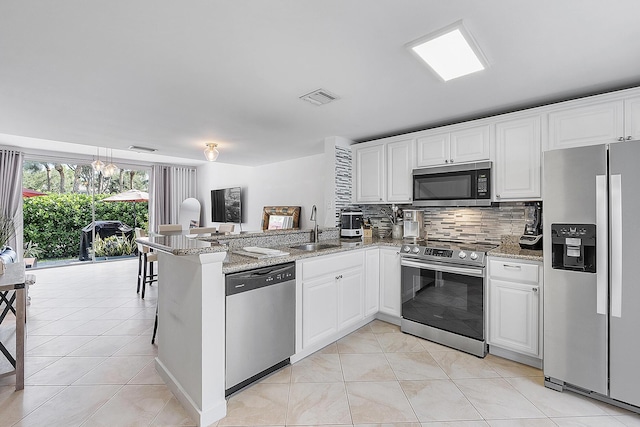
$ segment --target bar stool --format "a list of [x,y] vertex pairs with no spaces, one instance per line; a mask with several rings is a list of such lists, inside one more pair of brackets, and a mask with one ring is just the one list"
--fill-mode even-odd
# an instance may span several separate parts
[[[139,260],[138,270],[137,293],[141,293],[142,300],[145,296],[146,284],[151,284],[157,281],[157,274],[154,274],[153,262],[157,262],[157,254],[151,251],[148,246],[137,243]],[[135,228],[135,234],[136,238],[145,237],[147,236],[146,232],[140,228]]]

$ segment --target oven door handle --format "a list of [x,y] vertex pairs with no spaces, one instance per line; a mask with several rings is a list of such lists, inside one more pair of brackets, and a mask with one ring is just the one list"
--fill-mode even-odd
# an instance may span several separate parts
[[476,268],[462,268],[422,262],[418,262],[406,259],[401,259],[401,266],[418,268],[423,269],[427,269],[449,273],[452,273],[470,276],[484,277],[484,270]]

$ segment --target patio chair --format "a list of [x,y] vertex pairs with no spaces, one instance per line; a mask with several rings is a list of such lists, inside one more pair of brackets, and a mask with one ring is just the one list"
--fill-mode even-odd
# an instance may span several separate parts
[[[151,251],[151,250],[148,246],[137,243],[139,263],[138,268],[137,293],[141,293],[142,300],[144,299],[146,286],[147,284],[151,285],[152,283],[157,281],[157,274],[154,274],[153,262],[157,262],[157,254]],[[140,228],[136,228],[135,231],[136,238],[146,237],[146,232]]]
[[217,229],[216,227],[195,227],[189,229],[189,233],[192,234],[199,234],[214,233],[218,230]]
[[222,233],[222,232],[229,233],[233,232],[235,228],[235,225],[233,224],[222,224],[218,227],[218,231]]
[[158,233],[161,234],[168,232],[173,232],[182,231],[183,229],[181,224],[160,224],[162,225],[158,225]]

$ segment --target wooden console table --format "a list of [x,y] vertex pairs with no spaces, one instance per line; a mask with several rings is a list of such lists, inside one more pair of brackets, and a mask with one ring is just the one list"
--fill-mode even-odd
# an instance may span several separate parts
[[9,361],[15,369],[0,376],[9,375],[15,373],[16,377],[16,384],[15,389],[20,390],[24,388],[24,361],[25,335],[26,308],[25,271],[25,266],[24,262],[6,264],[6,269],[4,274],[0,275],[0,293],[4,294],[5,298],[2,302],[10,305],[13,299],[8,297],[9,291],[15,291],[16,347],[16,352],[15,360],[1,341],[0,343],[0,351]]

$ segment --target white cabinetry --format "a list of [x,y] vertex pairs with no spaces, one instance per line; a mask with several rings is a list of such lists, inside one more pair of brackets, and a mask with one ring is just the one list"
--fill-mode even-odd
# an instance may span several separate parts
[[[542,284],[541,263],[490,257],[489,262],[489,331],[488,342],[490,346],[490,352],[496,354],[526,363],[537,365],[541,364],[542,346],[541,326],[542,322]],[[501,350],[508,350],[509,354],[502,354]],[[518,354],[525,357],[518,358]]]
[[365,249],[365,316],[375,315],[379,311],[380,287],[380,252],[378,248]]
[[412,201],[412,172],[414,164],[414,139],[410,139],[387,143],[387,167],[386,171],[387,179],[387,202],[404,203],[408,203]]
[[353,147],[354,171],[354,181],[353,185],[354,193],[354,201],[357,203],[379,203],[385,201],[385,148],[384,144],[372,145],[374,146]]
[[297,288],[299,293],[298,304],[301,308],[298,314],[297,341],[297,353],[303,350],[314,351],[340,338],[359,326],[365,320],[365,273],[364,269],[365,261],[364,257],[365,251],[357,250],[339,254],[322,256],[298,261],[297,266]]
[[594,102],[593,98],[585,101],[576,101],[572,107],[549,113],[549,138],[548,149],[558,149],[615,142],[625,140],[640,139],[640,97],[632,97],[625,99],[613,100],[606,102]]
[[416,164],[417,167],[424,167],[448,164],[453,163],[462,163],[489,159],[490,155],[489,132],[489,125],[485,125],[446,132],[431,132],[417,138],[416,143],[416,149],[417,153]]
[[352,146],[354,165],[353,200],[357,203],[410,203],[412,199],[412,171],[414,163],[414,139],[404,139],[402,140],[380,140],[373,144],[366,143]]
[[495,201],[526,199],[526,200],[537,199],[541,197],[541,125],[540,116],[534,116],[495,123],[495,134],[495,151],[494,174]]
[[393,318],[383,320],[394,320],[399,321],[401,314],[401,277],[400,254],[400,248],[392,247],[382,247],[379,249],[380,255],[379,271],[380,283],[379,287],[380,294],[379,312]]

